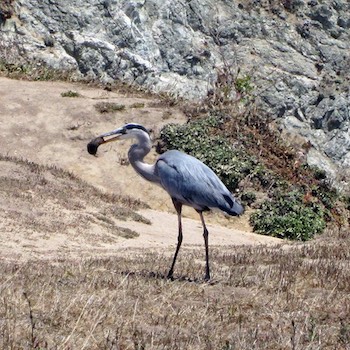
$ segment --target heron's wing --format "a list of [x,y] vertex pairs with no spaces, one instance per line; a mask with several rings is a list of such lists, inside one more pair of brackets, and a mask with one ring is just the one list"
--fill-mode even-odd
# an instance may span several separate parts
[[156,164],[156,169],[162,185],[167,192],[174,198],[199,210],[211,208],[218,208],[232,215],[240,215],[244,210],[213,171],[199,160],[193,157],[178,151],[169,151],[160,156]]

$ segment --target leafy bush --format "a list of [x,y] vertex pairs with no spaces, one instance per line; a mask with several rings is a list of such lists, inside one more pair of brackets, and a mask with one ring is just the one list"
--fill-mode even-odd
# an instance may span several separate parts
[[345,204],[346,209],[349,210],[350,210],[350,196],[344,196],[342,199]]
[[319,180],[323,180],[327,178],[327,174],[326,174],[325,170],[317,168],[312,169],[314,170],[314,175],[315,179]]
[[253,87],[251,79],[252,78],[248,75],[245,76],[240,78],[237,78],[235,82],[235,87],[238,92],[242,94],[248,94],[253,91]]
[[311,192],[313,196],[318,198],[323,204],[327,209],[332,209],[335,205],[336,200],[339,198],[339,194],[338,194],[337,190],[331,187],[326,183],[322,181],[319,185],[315,185],[311,188]]
[[241,201],[249,206],[253,204],[256,200],[256,194],[252,192],[245,192],[247,193],[243,193],[241,197]]
[[81,97],[81,96],[78,92],[70,90],[69,90],[65,92],[64,92],[61,93],[62,98],[63,97],[70,97],[74,98],[77,97]]
[[125,105],[112,102],[98,102],[100,103],[96,103],[94,106],[98,112],[103,113],[110,113],[114,112],[121,111],[125,110]]
[[289,193],[276,195],[272,200],[267,200],[262,203],[261,208],[250,217],[250,222],[257,233],[266,234],[280,238],[285,238],[304,241],[310,239],[316,234],[321,232],[325,227],[324,211],[320,205],[313,202],[304,202],[304,194],[299,191],[294,191]]

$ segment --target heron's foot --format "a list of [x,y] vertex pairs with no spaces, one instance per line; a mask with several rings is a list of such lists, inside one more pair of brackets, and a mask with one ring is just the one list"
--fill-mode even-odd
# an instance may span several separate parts
[[174,271],[169,271],[168,276],[167,274],[167,279],[172,280],[170,281],[174,281],[173,272]]
[[208,274],[206,274],[204,278],[205,283],[206,282],[209,282],[210,280],[210,275]]

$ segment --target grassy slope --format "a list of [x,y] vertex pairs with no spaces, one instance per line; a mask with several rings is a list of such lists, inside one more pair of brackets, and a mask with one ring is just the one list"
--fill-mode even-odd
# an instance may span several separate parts
[[0,163],[2,171],[0,178],[0,212],[2,235],[2,239],[12,232],[17,235],[19,246],[21,238],[30,239],[41,237],[48,240],[55,233],[66,235],[68,239],[79,241],[83,237],[88,242],[92,243],[94,239],[98,239],[98,234],[94,237],[88,237],[83,233],[92,231],[92,227],[100,227],[104,235],[100,234],[99,240],[117,240],[119,236],[130,238],[138,235],[137,233],[117,226],[113,218],[121,219],[146,220],[138,214],[134,210],[143,206],[140,202],[131,199],[105,193],[90,185],[70,173],[59,168],[41,165],[14,157],[0,155]]
[[142,252],[129,258],[93,259],[87,261],[31,262],[23,265],[2,263],[0,267],[1,296],[0,307],[0,346],[4,349],[38,348],[43,349],[61,348],[66,349],[214,349],[346,349],[350,342],[350,299],[349,238],[338,235],[336,244],[325,241],[286,249],[257,247],[253,248],[240,247],[212,250],[214,279],[212,284],[205,284],[195,278],[203,273],[202,251],[182,252],[177,270],[184,272],[180,279],[171,282],[164,279],[165,267],[169,265],[169,258],[158,254]]
[[[69,260],[14,262],[3,260],[0,265],[0,349],[40,349],[213,349],[318,349],[322,348],[345,349],[350,345],[350,289],[349,242],[348,232],[334,229],[308,244],[298,244],[286,247],[226,247],[222,249],[211,247],[211,257],[213,280],[211,284],[202,283],[204,251],[181,251],[175,273],[176,279],[173,283],[164,278],[171,258],[160,253],[151,253],[141,250],[118,257]],[[2,176],[2,193],[5,197],[17,188],[20,200],[28,200],[31,206],[53,199],[64,208],[75,205],[78,209],[92,202],[105,214],[110,202],[115,206],[115,201],[135,209],[139,204],[125,199],[107,196],[70,174],[59,169],[46,167],[14,158],[1,157],[2,169],[12,165],[14,177]],[[36,189],[37,196],[26,196],[27,188]],[[135,215],[130,211],[122,210],[121,215]],[[101,207],[106,201],[107,207]]]

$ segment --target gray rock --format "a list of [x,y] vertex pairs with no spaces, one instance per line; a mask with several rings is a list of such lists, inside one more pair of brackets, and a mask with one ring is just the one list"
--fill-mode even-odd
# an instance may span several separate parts
[[333,12],[330,6],[331,5],[324,4],[313,8],[313,10],[309,13],[309,17],[314,20],[317,21],[326,29],[332,28],[334,25],[333,18]]
[[[314,147],[311,159],[314,164],[319,153],[320,160],[318,165],[326,169],[334,177],[336,167],[342,169],[350,164],[349,135],[350,3],[345,0],[326,2],[296,0],[279,3],[258,1],[242,2],[219,0],[149,0],[62,0],[17,0],[11,18],[0,17],[0,48],[5,48],[0,55],[6,55],[8,50],[30,60],[42,61],[54,68],[76,70],[80,75],[107,82],[118,80],[140,85],[147,89],[192,99],[205,98],[209,92],[224,88],[226,83],[233,99],[239,96],[234,89],[238,71],[241,77],[250,76],[258,103],[263,110],[280,120],[284,128],[304,136]],[[324,160],[327,156],[335,168],[331,171]]]

